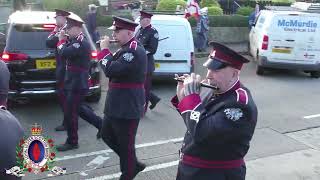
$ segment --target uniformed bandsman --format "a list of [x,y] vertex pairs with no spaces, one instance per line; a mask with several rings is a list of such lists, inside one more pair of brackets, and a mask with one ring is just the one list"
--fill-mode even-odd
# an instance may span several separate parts
[[88,72],[89,68],[89,64],[91,57],[91,49],[90,45],[88,41],[84,36],[82,30],[82,26],[83,22],[79,19],[68,17],[67,18],[67,25],[66,29],[69,36],[69,40],[67,41],[66,31],[61,31],[59,34],[59,41],[57,45],[58,53],[61,57],[66,59],[66,72],[64,84],[64,87],[66,95],[66,105],[64,111],[64,118],[66,122],[67,126],[67,134],[68,136],[66,141],[64,144],[57,146],[57,151],[64,151],[73,149],[78,148],[78,118],[80,106],[84,99],[88,91],[88,80],[89,76]]
[[160,100],[160,98],[154,94],[151,90],[152,84],[152,75],[155,69],[154,56],[157,50],[158,46],[159,35],[157,30],[151,25],[151,17],[154,15],[152,14],[144,11],[140,11],[140,24],[141,28],[137,31],[136,35],[136,39],[143,45],[146,51],[148,59],[147,64],[148,62],[147,74],[145,82],[145,93],[146,97],[145,110],[146,113],[148,106],[148,105],[149,100],[151,104],[149,108],[153,109]]
[[101,59],[100,64],[104,72],[105,76],[109,78],[109,88],[107,94],[104,113],[105,113],[102,130],[102,138],[108,146],[118,154],[120,158],[121,175],[120,180],[131,180],[141,171],[145,168],[145,165],[137,160],[135,149],[135,138],[140,118],[143,114],[144,110],[145,97],[144,90],[144,83],[147,66],[147,57],[144,49],[134,37],[134,31],[137,25],[137,24],[127,19],[117,17],[113,17],[113,25],[109,29],[113,30],[113,38],[118,41],[121,46],[113,55],[109,49],[109,38],[107,37],[101,41],[100,46],[102,50],[98,55],[98,59]]
[[[54,48],[55,50],[56,64],[56,80],[57,88],[56,86],[57,91],[58,101],[60,106],[62,110],[66,108],[63,107],[66,105],[65,102],[64,84],[65,72],[66,60],[59,55],[56,48],[59,40],[58,36],[61,30],[64,30],[66,26],[67,21],[66,17],[67,17],[71,14],[68,12],[63,10],[55,9],[56,15],[55,17],[56,21],[56,26],[54,30],[50,33],[46,41],[46,44],[48,48]],[[66,124],[64,120],[63,121],[62,125],[56,127],[55,130],[58,131],[62,131],[66,130]]]
[[187,129],[182,146],[180,154],[180,161],[176,180],[245,180],[246,167],[243,159],[249,148],[249,144],[254,132],[257,120],[257,108],[249,90],[240,83],[239,78],[239,74],[243,63],[247,63],[248,60],[227,47],[215,42],[211,42],[213,49],[207,61],[204,65],[208,70],[205,82],[217,87],[219,90],[213,90],[208,88],[200,87],[201,76],[193,74],[184,76],[184,82],[178,83],[177,90],[177,95],[172,99],[172,103],[178,110],[185,122]]

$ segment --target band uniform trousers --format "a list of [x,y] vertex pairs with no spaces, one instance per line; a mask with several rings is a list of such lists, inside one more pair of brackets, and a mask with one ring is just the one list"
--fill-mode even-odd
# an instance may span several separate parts
[[131,180],[135,176],[135,172],[137,167],[137,159],[135,149],[135,139],[139,122],[139,119],[122,119],[105,116],[104,119],[102,129],[102,138],[107,145],[116,153],[117,153],[120,158],[120,166],[122,174],[119,180]]
[[200,169],[192,167],[191,167],[180,162],[178,169],[177,176],[176,180],[226,180],[245,180],[246,170],[246,166],[244,165],[238,168],[228,169]]
[[[62,79],[61,81],[57,81],[57,90],[58,102],[63,112],[66,108],[66,99],[64,86],[64,82]],[[66,127],[66,123],[64,119],[62,124],[65,128]]]

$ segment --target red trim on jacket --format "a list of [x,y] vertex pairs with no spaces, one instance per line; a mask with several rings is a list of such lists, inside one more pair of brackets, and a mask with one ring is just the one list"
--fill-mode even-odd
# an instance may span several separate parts
[[185,112],[183,111],[193,110],[201,103],[201,99],[199,95],[200,94],[193,94],[189,95],[183,98],[179,104],[178,103],[178,108],[181,113]]
[[110,82],[109,84],[109,88],[116,88],[127,89],[140,88],[144,88],[144,83],[118,83]]
[[104,49],[98,53],[97,58],[99,60],[103,59],[106,55],[111,54],[112,54],[110,50],[108,49]]
[[63,39],[61,40],[57,43],[57,47],[61,45],[62,44],[66,43],[66,41],[67,40]]

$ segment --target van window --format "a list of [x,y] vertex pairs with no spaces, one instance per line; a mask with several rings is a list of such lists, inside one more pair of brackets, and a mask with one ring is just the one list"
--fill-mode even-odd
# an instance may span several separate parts
[[263,25],[265,21],[265,16],[261,15],[259,15],[258,19],[257,17],[257,22],[256,27],[258,28],[262,28]]

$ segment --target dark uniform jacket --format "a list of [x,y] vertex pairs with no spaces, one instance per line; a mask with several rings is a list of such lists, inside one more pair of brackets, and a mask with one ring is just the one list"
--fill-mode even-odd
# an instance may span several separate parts
[[155,69],[154,60],[154,56],[152,56],[156,53],[158,46],[158,41],[159,37],[158,32],[155,28],[150,25],[145,28],[140,28],[137,33],[136,35],[136,39],[143,45],[146,51],[148,59],[148,73],[152,73]]
[[91,58],[91,48],[89,43],[82,33],[75,38],[71,39],[67,42],[63,40],[58,43],[58,52],[61,57],[66,59],[66,66],[65,89],[67,90],[88,90],[88,80],[89,76],[88,72],[89,68],[89,62]]
[[143,108],[145,101],[144,84],[147,64],[147,59],[145,51],[143,47],[133,38],[129,42],[124,45],[114,54],[113,54],[107,49],[102,50],[98,55],[98,59],[101,59],[100,64],[105,74],[109,79],[109,87],[106,100],[104,113],[108,116],[123,119],[140,119],[143,112]]
[[11,180],[20,179],[22,179],[12,175],[6,175],[6,171],[4,170],[8,170],[17,165],[16,152],[16,148],[19,143],[19,142],[23,137],[24,134],[23,129],[21,125],[17,119],[8,111],[0,108],[0,179]]
[[57,35],[58,32],[54,31],[52,31],[49,35],[46,41],[46,46],[49,48],[53,48],[55,49],[56,65],[56,78],[58,86],[59,84],[64,82],[65,73],[66,65],[66,60],[59,55],[57,49],[57,45],[59,41],[59,39]]
[[180,158],[182,163],[197,168],[237,168],[244,164],[243,158],[249,150],[249,144],[255,129],[257,118],[257,108],[252,98],[249,90],[241,85],[239,80],[230,90],[209,100],[206,104],[202,104],[199,94],[194,94],[187,96],[178,104],[178,100],[176,96],[172,100],[173,105],[177,107],[178,110],[183,118],[187,128],[181,152]]

